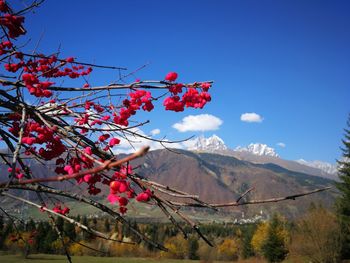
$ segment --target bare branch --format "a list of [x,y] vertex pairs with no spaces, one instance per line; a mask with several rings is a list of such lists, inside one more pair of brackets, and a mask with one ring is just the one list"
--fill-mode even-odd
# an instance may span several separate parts
[[[266,203],[279,202],[289,200],[294,200],[297,198],[328,190],[332,188],[333,187],[326,187],[324,188],[316,189],[314,190],[296,194],[282,197],[278,197],[274,198],[257,200],[252,200],[244,202],[235,202],[227,203],[215,204],[211,204],[211,206],[219,208],[222,207],[232,207],[248,205],[255,204],[262,204]],[[186,207],[204,207],[204,206],[200,204],[190,203],[192,204],[186,203],[181,203],[177,202],[169,201],[171,204]]]
[[[131,155],[120,160],[112,162],[114,161],[111,160],[107,161],[102,165],[91,169],[85,170],[80,172],[67,175],[59,176],[55,176],[43,178],[35,178],[26,180],[22,180],[17,183],[23,185],[27,184],[40,183],[46,182],[63,181],[67,180],[76,179],[88,174],[95,174],[105,170],[109,170],[109,169],[117,167],[127,162],[135,159],[141,157],[146,154],[149,149],[149,147],[143,147],[137,152]],[[0,187],[7,184],[8,183],[0,183]]]
[[103,239],[117,242],[121,243],[134,244],[136,243],[130,242],[125,242],[118,240],[110,238],[106,235],[100,232],[82,224],[79,222],[62,214],[56,212],[46,207],[42,206],[30,201],[14,195],[7,193],[3,193],[0,195],[6,196],[11,198],[25,203],[38,208],[42,210],[42,211],[46,211],[52,214],[62,218],[67,221],[92,234]]

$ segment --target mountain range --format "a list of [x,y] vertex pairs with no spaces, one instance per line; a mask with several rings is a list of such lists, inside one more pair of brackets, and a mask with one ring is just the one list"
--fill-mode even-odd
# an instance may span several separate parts
[[[231,202],[237,198],[248,189],[253,187],[254,191],[247,196],[248,200],[257,199],[265,199],[290,195],[328,186],[332,186],[335,182],[329,179],[304,173],[292,171],[272,163],[254,163],[239,159],[229,155],[205,152],[181,150],[176,150],[177,153],[163,149],[149,152],[146,156],[136,162],[139,166],[138,173],[144,177],[170,187],[172,187],[188,193],[198,195],[201,200],[212,203]],[[335,198],[335,194],[332,190],[323,192],[289,201],[278,203],[272,203],[261,205],[252,205],[244,207],[230,209],[231,212],[243,212],[248,215],[252,216],[262,211],[270,215],[274,212],[278,212],[290,217],[297,217],[310,207],[311,202],[320,203],[325,206],[332,206]]]
[[[255,189],[245,197],[249,200],[264,199],[291,195],[334,185],[335,176],[316,167],[311,167],[302,162],[284,160],[280,158],[273,148],[261,144],[257,144],[232,150],[227,147],[222,139],[215,135],[209,138],[200,137],[195,140],[188,149],[175,149],[170,151],[166,149],[159,149],[150,152],[145,156],[133,162],[132,165],[138,167],[137,173],[148,179],[188,193],[197,195],[204,201],[213,203],[232,202],[248,189],[253,188]],[[243,211],[246,216],[253,216],[262,212],[268,215],[278,212],[290,217],[297,217],[310,207],[311,202],[318,203],[330,207],[334,202],[336,193],[332,190],[278,203],[272,203],[260,205],[253,205],[224,209],[228,221],[233,217],[237,218]],[[32,160],[29,164],[35,177],[43,177],[53,175],[54,164],[44,166]],[[49,185],[80,193],[87,193],[85,185],[78,185],[74,182],[66,181],[62,183],[53,183]],[[204,212],[202,218],[207,219],[213,218],[212,210]],[[102,185],[102,201],[108,193],[108,188]],[[7,174],[7,170],[4,165],[0,165],[0,174]],[[34,193],[29,193],[27,197],[31,198],[37,198]],[[7,204],[16,207],[17,205],[12,202]],[[0,203],[8,202],[5,197]],[[147,210],[145,214],[149,214],[151,210]],[[198,216],[197,210],[193,215]]]
[[279,157],[274,148],[268,146],[268,145],[260,143],[252,143],[245,147],[239,146],[234,149],[229,149],[221,138],[216,135],[214,135],[208,138],[201,136],[193,140],[190,147],[187,148],[187,150],[195,151],[216,153],[235,157],[241,160],[249,161],[249,162],[265,164],[270,163],[276,164],[290,170],[323,177],[334,180],[338,180],[337,173],[337,165],[319,161],[306,161],[302,159],[296,160],[286,160]]
[[[251,199],[263,199],[294,194],[328,186],[332,186],[337,179],[335,166],[324,162],[314,162],[283,160],[272,147],[259,143],[251,144],[246,147],[238,147],[230,150],[219,136],[214,135],[208,138],[201,136],[191,141],[185,150],[174,149],[176,153],[166,150],[157,150],[149,152],[144,158],[138,161],[140,168],[139,172],[145,177],[163,184],[189,193],[198,195],[203,200],[207,202],[225,202],[236,199],[249,188],[253,187],[254,191],[247,197]],[[253,215],[263,211],[270,214],[277,211],[291,217],[300,216],[309,206],[311,202],[320,203],[325,206],[332,206],[335,199],[336,193],[332,190],[297,199],[293,201],[288,201],[281,203],[235,208],[234,211]]]
[[273,148],[269,147],[265,144],[256,143],[254,144],[252,143],[247,146],[248,147],[243,147],[239,146],[234,149],[234,151],[241,152],[247,152],[256,155],[260,156],[264,156],[279,157],[278,155]]

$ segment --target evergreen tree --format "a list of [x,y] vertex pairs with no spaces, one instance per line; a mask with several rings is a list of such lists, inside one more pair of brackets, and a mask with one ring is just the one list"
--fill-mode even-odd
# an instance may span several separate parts
[[85,214],[82,219],[82,224],[86,226],[89,226],[87,217],[86,216]]
[[35,248],[36,252],[40,252],[44,253],[48,251],[43,251],[43,249],[44,245],[43,245],[45,238],[47,234],[47,230],[49,230],[45,226],[43,222],[39,222],[37,229],[37,235],[35,237],[35,243],[36,247]]
[[[127,236],[131,236],[132,241],[138,244],[143,240],[137,235],[130,231],[129,230],[129,235]],[[135,221],[131,222],[131,224],[132,228],[138,230],[136,231],[140,231],[140,230],[136,221]]]
[[4,220],[2,215],[0,215],[0,231],[2,231],[4,227]]
[[107,217],[104,222],[104,231],[108,233],[111,231],[110,227],[110,223]]
[[342,231],[342,246],[341,255],[343,259],[350,259],[350,114],[347,123],[348,129],[344,129],[345,133],[342,141],[343,145],[342,152],[343,152],[342,157],[343,156],[342,160],[338,160],[338,173],[340,181],[336,185],[340,192],[340,196],[337,201],[336,205],[337,211],[338,216]]
[[[89,232],[85,231],[83,231],[83,240],[87,240],[92,238],[92,236]],[[86,216],[84,215],[82,218],[82,224],[88,227],[89,227],[89,222]]]
[[65,223],[63,219],[64,218],[58,217],[57,217],[55,221],[56,225],[60,232],[62,232],[64,228],[64,223]]
[[[155,224],[151,223],[146,227],[145,232],[150,239],[156,242],[159,242],[158,235],[158,226]],[[147,242],[146,247],[151,251],[155,251],[156,249],[156,248],[148,243]]]
[[32,218],[26,223],[26,225],[25,230],[28,231],[33,231],[36,227],[35,223]]
[[[167,224],[165,230],[165,236],[168,237],[172,237],[177,235],[179,231],[178,228],[177,229],[174,225],[170,224]],[[202,234],[205,230],[205,226],[203,226]]]
[[278,229],[281,223],[277,215],[274,215],[274,216],[269,226],[267,237],[267,238],[262,247],[262,251],[264,256],[267,260],[269,262],[280,262],[284,260],[287,255],[288,251],[285,245],[284,241],[282,237],[278,235]]
[[53,247],[52,249],[52,244],[56,239],[57,241],[58,235],[57,233],[49,224],[47,230],[46,235],[42,242],[42,246],[40,249],[43,253],[47,253],[49,254],[54,252]]
[[4,232],[4,223],[3,216],[0,216],[0,249],[4,248],[3,247],[3,244],[5,240],[3,230]]
[[242,250],[241,252],[244,259],[254,256],[254,250],[251,243],[252,239],[253,236],[256,229],[256,226],[254,225],[247,225],[246,227],[242,228],[242,233],[243,231],[242,238]]
[[196,260],[199,259],[197,253],[199,246],[198,239],[195,237],[191,237],[188,241],[188,247],[189,245],[188,252],[188,258],[192,260]]
[[0,238],[0,248],[3,248],[4,246],[4,244],[8,236],[14,232],[14,230],[13,223],[8,221],[3,230],[1,233]]
[[98,223],[96,218],[94,217],[92,221],[95,228],[96,228],[97,224]]
[[74,224],[67,222],[65,222],[64,225],[64,234],[70,238],[71,240],[75,240],[76,237],[75,226]]
[[14,232],[14,226],[12,222],[8,222],[6,225],[5,230],[4,228],[3,236],[4,236],[6,237]]

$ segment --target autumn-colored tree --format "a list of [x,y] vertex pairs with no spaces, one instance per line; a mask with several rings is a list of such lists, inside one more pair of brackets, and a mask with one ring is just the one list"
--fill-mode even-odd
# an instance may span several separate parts
[[26,257],[29,255],[35,246],[35,237],[36,233],[32,231],[28,232],[19,232],[18,230],[18,232],[10,234],[5,242],[5,246],[11,251],[11,250],[17,253],[19,252],[24,254],[23,255]]
[[[86,241],[82,240],[84,241],[82,241],[78,243],[71,243],[69,247],[69,250],[70,254],[78,256],[89,255],[93,254],[94,252],[89,248],[93,246],[90,242]],[[57,245],[60,246],[60,242],[57,242]]]
[[200,239],[199,244],[198,255],[201,261],[201,262],[210,263],[215,261],[217,257],[217,247],[212,247],[208,246],[201,240]]
[[313,207],[301,218],[296,223],[296,227],[292,235],[292,241],[290,247],[291,257],[296,258],[300,257],[304,259],[308,259],[308,261],[318,263],[335,263],[340,261],[339,257],[341,248],[341,229],[338,223],[336,215],[322,207]]
[[239,240],[235,239],[224,239],[222,243],[217,247],[218,255],[219,259],[223,260],[227,260],[229,261],[233,260],[237,260],[239,255]]
[[189,249],[188,240],[185,240],[181,235],[177,235],[166,240],[165,242],[165,246],[168,250],[168,252],[161,252],[162,257],[180,259],[184,259],[188,258],[189,253]]
[[262,255],[262,247],[264,242],[267,238],[267,234],[269,225],[268,222],[261,222],[258,226],[251,240],[251,244],[256,254]]
[[70,241],[72,240],[68,237],[64,237],[62,243],[62,239],[57,238],[57,239],[52,242],[51,241],[50,247],[52,252],[57,254],[61,254],[64,253],[65,247],[69,247],[70,244],[74,244]]

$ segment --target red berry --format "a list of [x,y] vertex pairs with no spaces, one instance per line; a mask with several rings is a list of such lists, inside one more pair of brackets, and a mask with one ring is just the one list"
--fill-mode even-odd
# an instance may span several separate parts
[[110,189],[114,192],[118,192],[121,184],[120,183],[119,181],[112,181],[110,184]]
[[178,76],[179,75],[175,72],[170,72],[166,75],[165,80],[172,82],[176,80]]

